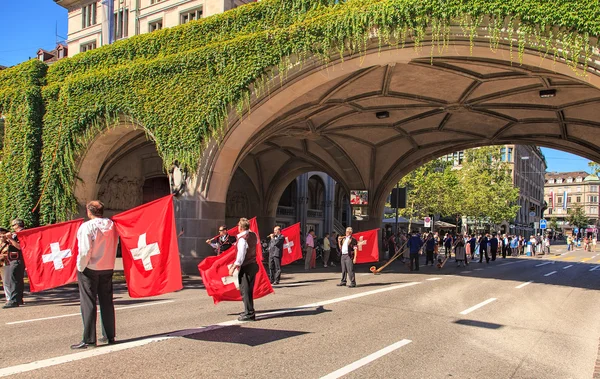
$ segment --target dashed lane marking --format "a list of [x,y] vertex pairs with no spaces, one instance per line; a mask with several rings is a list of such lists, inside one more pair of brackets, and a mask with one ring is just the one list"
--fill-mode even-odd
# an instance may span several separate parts
[[428,281],[435,281],[443,279],[440,277],[434,277],[436,278],[431,278],[425,279]]
[[557,271],[553,271],[544,275],[546,277],[550,276],[556,273],[557,273]]
[[594,271],[600,269],[600,266],[596,266],[592,268],[588,271]]
[[534,282],[533,281],[533,280],[526,282],[519,285],[514,288],[518,289],[522,288],[524,287]]
[[462,315],[466,315],[488,304],[498,299],[496,298],[491,298],[470,308],[459,313]]
[[555,263],[552,261],[548,261],[550,262],[547,262],[535,265],[535,267],[546,266],[544,265],[553,264]]
[[570,265],[563,267],[563,269],[567,269],[573,267],[573,265]]
[[398,349],[402,347],[407,345],[413,341],[404,339],[384,348],[359,360],[354,362],[331,373],[325,376],[321,377],[321,379],[336,379],[348,374]]

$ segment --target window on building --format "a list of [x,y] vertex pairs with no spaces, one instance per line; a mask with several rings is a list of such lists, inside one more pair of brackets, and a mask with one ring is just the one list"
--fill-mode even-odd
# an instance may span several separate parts
[[121,8],[115,12],[114,17],[114,39],[116,40],[128,37],[128,8]]
[[88,27],[96,24],[96,2],[93,2],[93,3],[86,5],[81,8],[82,12],[82,28],[86,28]]
[[548,182],[550,184],[554,184],[555,180],[553,179],[549,179]]
[[570,204],[572,199],[571,196],[568,196],[567,199],[567,204]]
[[593,203],[597,203],[598,201],[598,196],[596,195],[592,195],[588,196],[588,202]]
[[581,202],[581,196],[577,196],[576,198],[576,202],[579,203]]
[[591,185],[590,188],[590,192],[598,192],[598,186],[594,185]]
[[508,148],[508,153],[507,160],[508,162],[512,162],[513,160],[512,161],[513,153],[513,148]]
[[556,181],[556,183],[560,184],[563,183],[563,179],[562,178],[558,178]]
[[464,151],[460,151],[458,154],[458,164],[461,165],[462,165],[464,158]]
[[558,196],[557,198],[557,202],[559,205],[563,203],[563,198],[562,196]]
[[151,5],[164,1],[162,0],[151,0]]
[[162,29],[163,25],[163,21],[161,18],[160,20],[154,21],[149,23],[149,30],[147,31],[151,32]]
[[190,10],[181,13],[180,16],[180,24],[185,24],[191,21],[200,19],[202,16],[202,7]]
[[58,52],[58,58],[60,59],[64,58],[64,49],[60,49]]
[[567,183],[572,183],[573,182],[573,178],[569,177],[567,179]]
[[552,215],[552,208],[550,208],[547,210],[548,214],[548,215]]
[[92,42],[85,43],[81,45],[80,46],[80,52],[84,52],[95,49],[96,47],[96,41],[92,41]]
[[503,146],[500,150],[501,155],[501,159],[502,161],[506,161],[506,148],[504,147]]
[[583,180],[584,179],[580,176],[576,178],[576,182],[582,182]]

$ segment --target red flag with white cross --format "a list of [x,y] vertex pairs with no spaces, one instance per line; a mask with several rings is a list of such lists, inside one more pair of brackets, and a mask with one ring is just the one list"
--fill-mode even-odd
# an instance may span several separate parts
[[355,264],[363,263],[378,262],[379,260],[378,228],[373,230],[357,233],[353,233],[353,238],[357,239],[357,248]]
[[57,287],[77,281],[77,270],[76,265],[78,252],[77,231],[84,219],[78,219],[72,221],[24,230],[17,233],[28,274],[31,292],[36,292]]
[[183,288],[173,205],[173,196],[169,195],[116,215],[112,218],[120,238],[125,276],[130,297],[136,298],[154,296],[179,290]]
[[286,265],[291,263],[297,260],[302,259],[302,254],[300,232],[300,223],[298,223],[281,230],[281,234],[285,237],[281,261],[281,266]]
[[[233,245],[230,249],[218,256],[211,256],[203,260],[198,266],[205,287],[209,296],[213,297],[214,304],[216,304],[222,301],[241,301],[242,299],[239,287],[239,280],[237,272],[230,276],[229,271],[230,266],[234,264],[237,254],[237,246]],[[262,249],[259,249],[260,239],[256,218],[250,220],[250,231],[254,232],[257,236],[257,258],[259,270],[256,276],[253,294],[254,299],[260,298],[274,292],[263,264],[262,263]],[[232,229],[228,232],[233,235],[237,235],[237,228]]]

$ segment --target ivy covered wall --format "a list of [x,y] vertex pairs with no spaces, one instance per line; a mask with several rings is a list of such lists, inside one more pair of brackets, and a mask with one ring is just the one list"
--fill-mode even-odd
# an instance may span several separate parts
[[[486,38],[493,50],[501,43],[509,44],[516,63],[526,47],[539,50],[541,59],[563,59],[573,64],[592,55],[600,34],[600,7],[597,0],[401,0],[265,0],[200,21],[131,38],[58,62],[46,70],[40,63],[30,62],[0,74],[0,107],[7,115],[2,166],[14,171],[0,173],[1,210],[18,199],[20,204],[17,213],[30,212],[41,195],[40,222],[46,224],[70,218],[76,207],[73,191],[77,175],[77,161],[92,138],[120,116],[126,116],[143,126],[167,165],[175,159],[192,170],[196,168],[202,152],[203,142],[223,131],[225,116],[232,107],[242,110],[248,102],[250,85],[262,90],[276,67],[283,73],[294,63],[316,55],[326,63],[331,59],[362,53],[373,36],[381,45],[421,47],[424,40],[430,37],[440,49],[446,48],[452,36],[450,25],[459,25],[466,37],[473,41]],[[11,173],[19,182],[19,196],[10,193]],[[488,26],[485,36],[476,34],[482,24]],[[9,130],[17,136],[9,138]],[[34,213],[29,221],[35,223]]]

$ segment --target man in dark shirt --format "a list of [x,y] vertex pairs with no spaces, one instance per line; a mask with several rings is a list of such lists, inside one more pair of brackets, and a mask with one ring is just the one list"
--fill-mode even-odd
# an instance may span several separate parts
[[433,236],[433,234],[429,233],[426,239],[425,243],[426,261],[426,266],[430,261],[432,267],[434,264],[434,253],[436,242]]
[[228,234],[226,226],[223,225],[219,227],[219,235],[212,239],[206,240],[206,243],[212,246],[215,250],[218,256],[228,250],[236,241],[236,237]]
[[416,270],[414,271],[419,271],[419,253],[423,244],[423,242],[417,232],[413,231],[411,236],[407,243],[409,251],[410,257],[410,271]]
[[479,263],[482,263],[483,258],[485,255],[486,263],[489,263],[489,257],[487,251],[488,240],[487,235],[483,235],[481,238],[479,243],[480,257]]
[[7,233],[1,236],[2,244],[7,244],[8,248],[4,270],[4,287],[7,299],[7,303],[2,308],[13,308],[23,304],[24,280],[24,273],[25,269],[23,257],[19,242],[16,233],[24,229],[24,222],[20,219],[16,219],[11,222],[11,226],[15,233]]
[[281,226],[275,226],[273,234],[269,234],[269,243],[268,247],[269,257],[269,277],[271,284],[279,284],[281,273],[281,261],[283,248],[285,241],[285,237],[281,233]]
[[472,234],[468,242],[470,246],[471,254],[471,259],[473,260],[475,255],[476,245],[477,241],[475,237],[476,236]]
[[495,232],[494,234],[493,232],[492,237],[489,241],[491,253],[491,260],[495,262],[496,258],[498,252],[499,242]]

